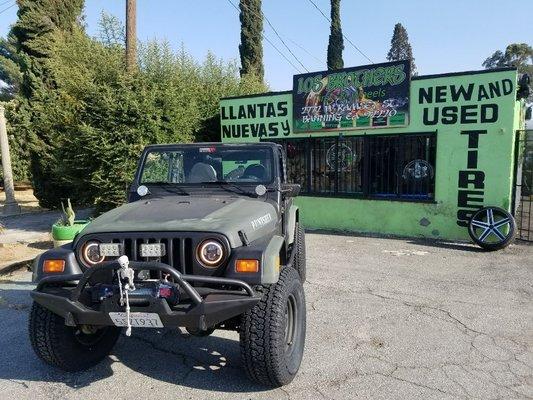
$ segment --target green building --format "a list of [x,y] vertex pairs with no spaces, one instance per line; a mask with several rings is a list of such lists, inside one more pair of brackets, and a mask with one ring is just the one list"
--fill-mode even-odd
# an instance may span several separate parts
[[266,141],[278,142],[284,146],[288,154],[287,171],[289,180],[302,185],[302,195],[296,199],[306,228],[327,229],[459,240],[468,238],[466,226],[472,213],[483,206],[498,206],[511,211],[513,204],[517,134],[523,126],[525,108],[522,100],[517,100],[518,76],[516,69],[504,69],[410,77],[408,62],[394,62],[332,71],[326,71],[294,76],[293,91],[221,99],[220,104],[221,130],[222,141],[228,143]]

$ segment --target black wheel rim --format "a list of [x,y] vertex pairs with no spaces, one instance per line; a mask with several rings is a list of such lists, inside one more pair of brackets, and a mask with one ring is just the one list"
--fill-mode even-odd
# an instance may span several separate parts
[[474,214],[470,222],[472,232],[478,242],[485,244],[493,244],[495,245],[506,242],[512,234],[512,221],[510,215],[507,213],[495,208],[488,208],[481,210]]
[[285,350],[286,354],[291,353],[294,347],[298,332],[298,326],[297,322],[298,318],[298,310],[296,302],[294,295],[290,294],[287,300],[285,312]]

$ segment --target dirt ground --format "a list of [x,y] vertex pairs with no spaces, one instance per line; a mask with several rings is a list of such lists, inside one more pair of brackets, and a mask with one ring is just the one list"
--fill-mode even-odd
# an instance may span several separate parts
[[[52,243],[48,235],[43,234],[38,237],[28,237],[22,234],[19,238],[15,237],[11,237],[9,229],[11,225],[16,224],[16,219],[25,217],[23,216],[10,216],[0,215],[0,223],[3,227],[0,227],[0,270],[8,265],[16,262],[27,261],[34,258],[45,250],[52,247]],[[23,213],[34,213],[46,211],[40,207],[31,189],[15,190],[15,197],[21,208]],[[0,192],[0,209],[5,204],[5,193],[2,189]]]
[[40,241],[42,242],[30,243],[0,243],[0,270],[5,267],[14,263],[25,262],[29,265],[30,261],[46,250],[53,247],[52,241]]
[[[23,190],[15,190],[15,197],[21,208],[23,213],[30,212],[37,212],[45,210],[40,207],[37,200],[33,194],[33,191],[30,189]],[[5,200],[5,192],[2,190],[0,190],[0,207],[3,207]]]

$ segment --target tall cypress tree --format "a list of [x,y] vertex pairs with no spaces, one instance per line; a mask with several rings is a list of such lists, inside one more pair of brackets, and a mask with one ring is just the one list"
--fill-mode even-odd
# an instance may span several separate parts
[[387,55],[387,60],[389,61],[410,60],[411,70],[411,75],[416,75],[416,66],[414,60],[411,44],[410,46],[408,35],[406,30],[401,23],[397,23],[394,28],[393,36],[391,40],[391,47]]
[[56,95],[54,80],[48,61],[53,53],[56,40],[60,34],[68,34],[80,28],[79,20],[84,4],[84,0],[18,0],[18,18],[9,33],[9,42],[12,46],[9,55],[18,65],[21,77],[14,109],[10,121],[16,134],[15,140],[28,144],[28,149],[32,182],[35,196],[39,199],[40,204],[46,207],[58,206],[60,199],[69,195],[67,190],[58,180],[54,173],[57,162],[53,156],[53,150],[59,145],[53,127],[55,122],[52,117],[42,112],[44,103]]
[[58,31],[70,32],[76,27],[84,5],[84,0],[17,0],[19,8],[17,15],[18,19],[11,29],[10,35],[14,40],[18,54],[21,58],[23,78],[21,89],[24,97],[30,97],[36,88],[49,79],[45,70],[45,62],[51,52],[54,41],[54,33]]
[[239,50],[241,62],[241,67],[240,71],[241,77],[248,75],[252,75],[263,81],[264,76],[263,55],[262,39],[263,25],[263,21],[261,9],[261,0],[240,0],[239,9],[240,7],[240,13],[239,17],[241,25],[241,42],[239,46]]
[[343,61],[342,54],[344,49],[342,29],[341,30],[340,9],[340,0],[331,0],[331,23],[328,47],[327,52],[327,62],[328,70],[341,69],[345,66]]

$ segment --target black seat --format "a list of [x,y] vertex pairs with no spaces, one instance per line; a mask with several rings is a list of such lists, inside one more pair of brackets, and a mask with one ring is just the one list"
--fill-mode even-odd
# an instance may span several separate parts
[[246,168],[242,176],[242,178],[254,177],[258,179],[260,181],[264,181],[265,179],[266,173],[266,169],[263,165],[259,164],[253,164],[246,167]]

